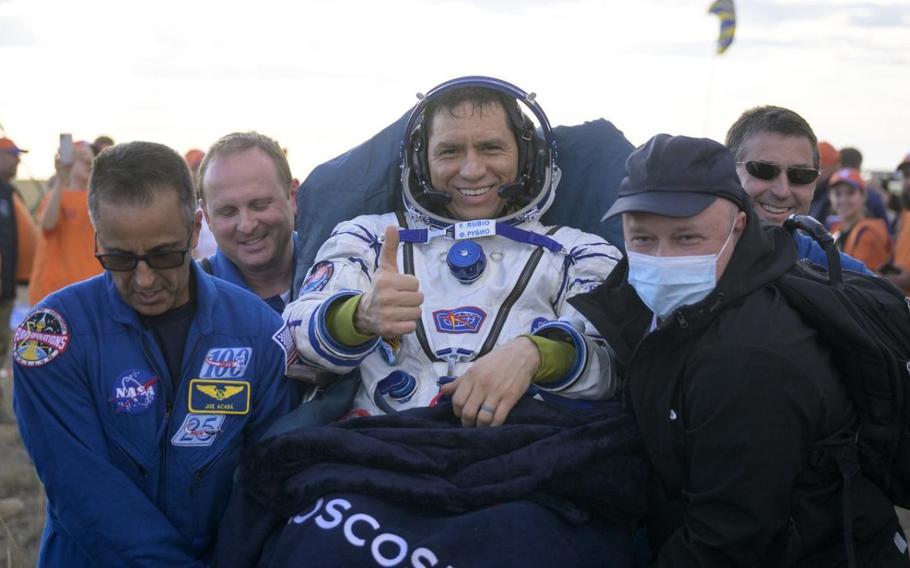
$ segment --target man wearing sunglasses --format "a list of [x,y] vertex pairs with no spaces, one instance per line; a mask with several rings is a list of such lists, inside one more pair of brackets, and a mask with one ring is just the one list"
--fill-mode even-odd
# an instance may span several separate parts
[[[740,180],[760,220],[779,226],[792,214],[807,214],[819,174],[819,155],[816,136],[808,123],[798,114],[788,109],[774,106],[762,106],[745,111],[726,133],[726,145],[734,155]],[[808,235],[798,232],[794,236],[800,257],[827,267],[827,258],[822,248]],[[861,262],[841,253],[842,268],[859,271],[868,271]]]
[[89,187],[88,204],[95,235],[95,255],[106,272],[47,296],[17,327],[14,344],[15,405],[22,436],[46,490],[48,508],[38,564],[42,566],[204,566],[208,561],[216,530],[232,486],[233,473],[241,455],[275,419],[289,411],[297,400],[284,374],[294,354],[292,340],[279,315],[252,294],[204,273],[192,260],[190,252],[197,242],[201,219],[188,167],[177,153],[161,144],[135,142],[107,148],[95,161]]

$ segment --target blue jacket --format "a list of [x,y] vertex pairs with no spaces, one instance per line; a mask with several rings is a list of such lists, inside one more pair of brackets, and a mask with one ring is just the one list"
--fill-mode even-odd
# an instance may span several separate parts
[[243,451],[259,438],[272,421],[289,411],[296,402],[292,386],[283,376],[294,347],[280,317],[247,292],[208,276],[194,264],[197,306],[187,338],[181,377],[172,377],[152,333],[141,324],[138,314],[122,300],[108,273],[60,290],[41,302],[16,330],[14,404],[22,436],[47,492],[47,515],[38,566],[199,566],[210,556],[218,523],[229,498],[234,471]]
[[[798,254],[800,259],[806,259],[813,263],[828,268],[828,263],[826,254],[819,244],[814,241],[810,236],[800,231],[796,231],[793,236],[797,246]],[[842,252],[839,252],[842,268],[846,270],[850,270],[863,273],[872,274],[865,266],[862,262]]]
[[[245,289],[249,288],[239,269],[219,248],[215,254],[206,259],[210,264],[211,274],[217,277],[232,283]],[[267,304],[280,314],[281,314],[286,304],[279,294],[278,295],[263,299]],[[293,266],[297,267],[300,251],[300,238],[296,230],[293,234]],[[293,269],[292,271],[292,281],[288,283],[290,291],[290,296],[287,303],[297,298],[297,291],[293,281]]]

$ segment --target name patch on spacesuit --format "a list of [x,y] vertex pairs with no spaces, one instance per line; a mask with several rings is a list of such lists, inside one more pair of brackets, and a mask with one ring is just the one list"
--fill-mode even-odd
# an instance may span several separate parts
[[212,414],[221,414],[244,415],[250,413],[250,383],[246,381],[212,380],[208,379],[191,379],[189,387],[188,407],[191,413]]
[[146,369],[131,369],[120,375],[114,382],[112,395],[110,400],[116,413],[123,413],[134,415],[146,412],[153,404],[157,394],[157,384],[160,378]]
[[224,378],[235,379],[243,376],[252,356],[252,347],[216,347],[207,351],[199,374],[199,378]]
[[438,310],[433,312],[433,318],[437,331],[444,333],[460,334],[463,333],[478,333],[482,325],[486,318],[486,313],[478,307],[469,306],[467,307],[460,307],[449,310]]
[[35,367],[42,366],[52,361],[65,351],[70,341],[71,337],[64,319],[58,312],[44,308],[36,311],[28,315],[17,328],[14,334],[12,353],[14,360],[20,365],[27,367]]
[[190,447],[194,446],[198,447],[209,446],[215,441],[217,435],[222,429],[222,425],[225,419],[225,415],[214,415],[196,414],[188,413],[185,418],[179,430],[173,437],[171,441],[172,445],[177,446]]
[[480,219],[476,220],[462,222],[454,224],[454,238],[458,240],[491,236],[496,235],[496,224],[495,220],[487,219]]
[[330,261],[321,261],[312,267],[308,275],[303,283],[300,291],[300,295],[310,292],[323,290],[330,280],[334,271],[334,264]]

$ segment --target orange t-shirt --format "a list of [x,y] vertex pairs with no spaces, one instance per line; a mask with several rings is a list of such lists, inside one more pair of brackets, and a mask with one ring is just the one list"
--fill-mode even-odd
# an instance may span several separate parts
[[[861,261],[871,270],[878,271],[891,260],[892,252],[892,243],[884,220],[876,218],[864,218],[855,224],[850,231],[843,246],[843,252]],[[840,230],[838,223],[832,228],[835,232]]]
[[14,193],[13,201],[16,221],[17,225],[18,243],[17,264],[16,281],[22,283],[28,281],[32,270],[34,257],[38,238],[38,229],[28,208],[18,193]]
[[[60,215],[56,225],[51,231],[40,231],[29,287],[29,302],[33,305],[40,301],[47,295],[68,285],[101,273],[102,269],[94,255],[94,231],[88,214],[87,191],[69,191],[65,190],[61,192]],[[43,213],[51,194],[46,194],[39,207],[38,218]]]

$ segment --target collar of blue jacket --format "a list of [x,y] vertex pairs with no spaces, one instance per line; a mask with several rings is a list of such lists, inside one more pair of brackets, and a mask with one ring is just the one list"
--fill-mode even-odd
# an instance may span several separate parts
[[[197,306],[194,324],[198,326],[200,332],[204,334],[211,333],[213,328],[212,317],[215,306],[216,291],[215,286],[196,262],[192,262],[190,265],[195,283],[195,290]],[[137,329],[143,329],[139,314],[130,306],[126,303],[117,290],[110,272],[106,271],[103,275],[112,319],[120,323],[131,326]]]
[[[250,290],[238,267],[218,248],[215,254],[208,258],[212,269],[212,275],[248,290]],[[280,295],[276,295],[269,298],[263,298],[264,301],[280,314],[285,306],[285,302]],[[300,248],[300,239],[299,235],[296,231],[292,233],[293,245],[293,263],[295,269],[299,260]],[[293,277],[294,269],[292,269],[292,279],[288,283],[290,291],[290,295],[287,301],[290,302],[296,299],[297,293],[293,286]]]

